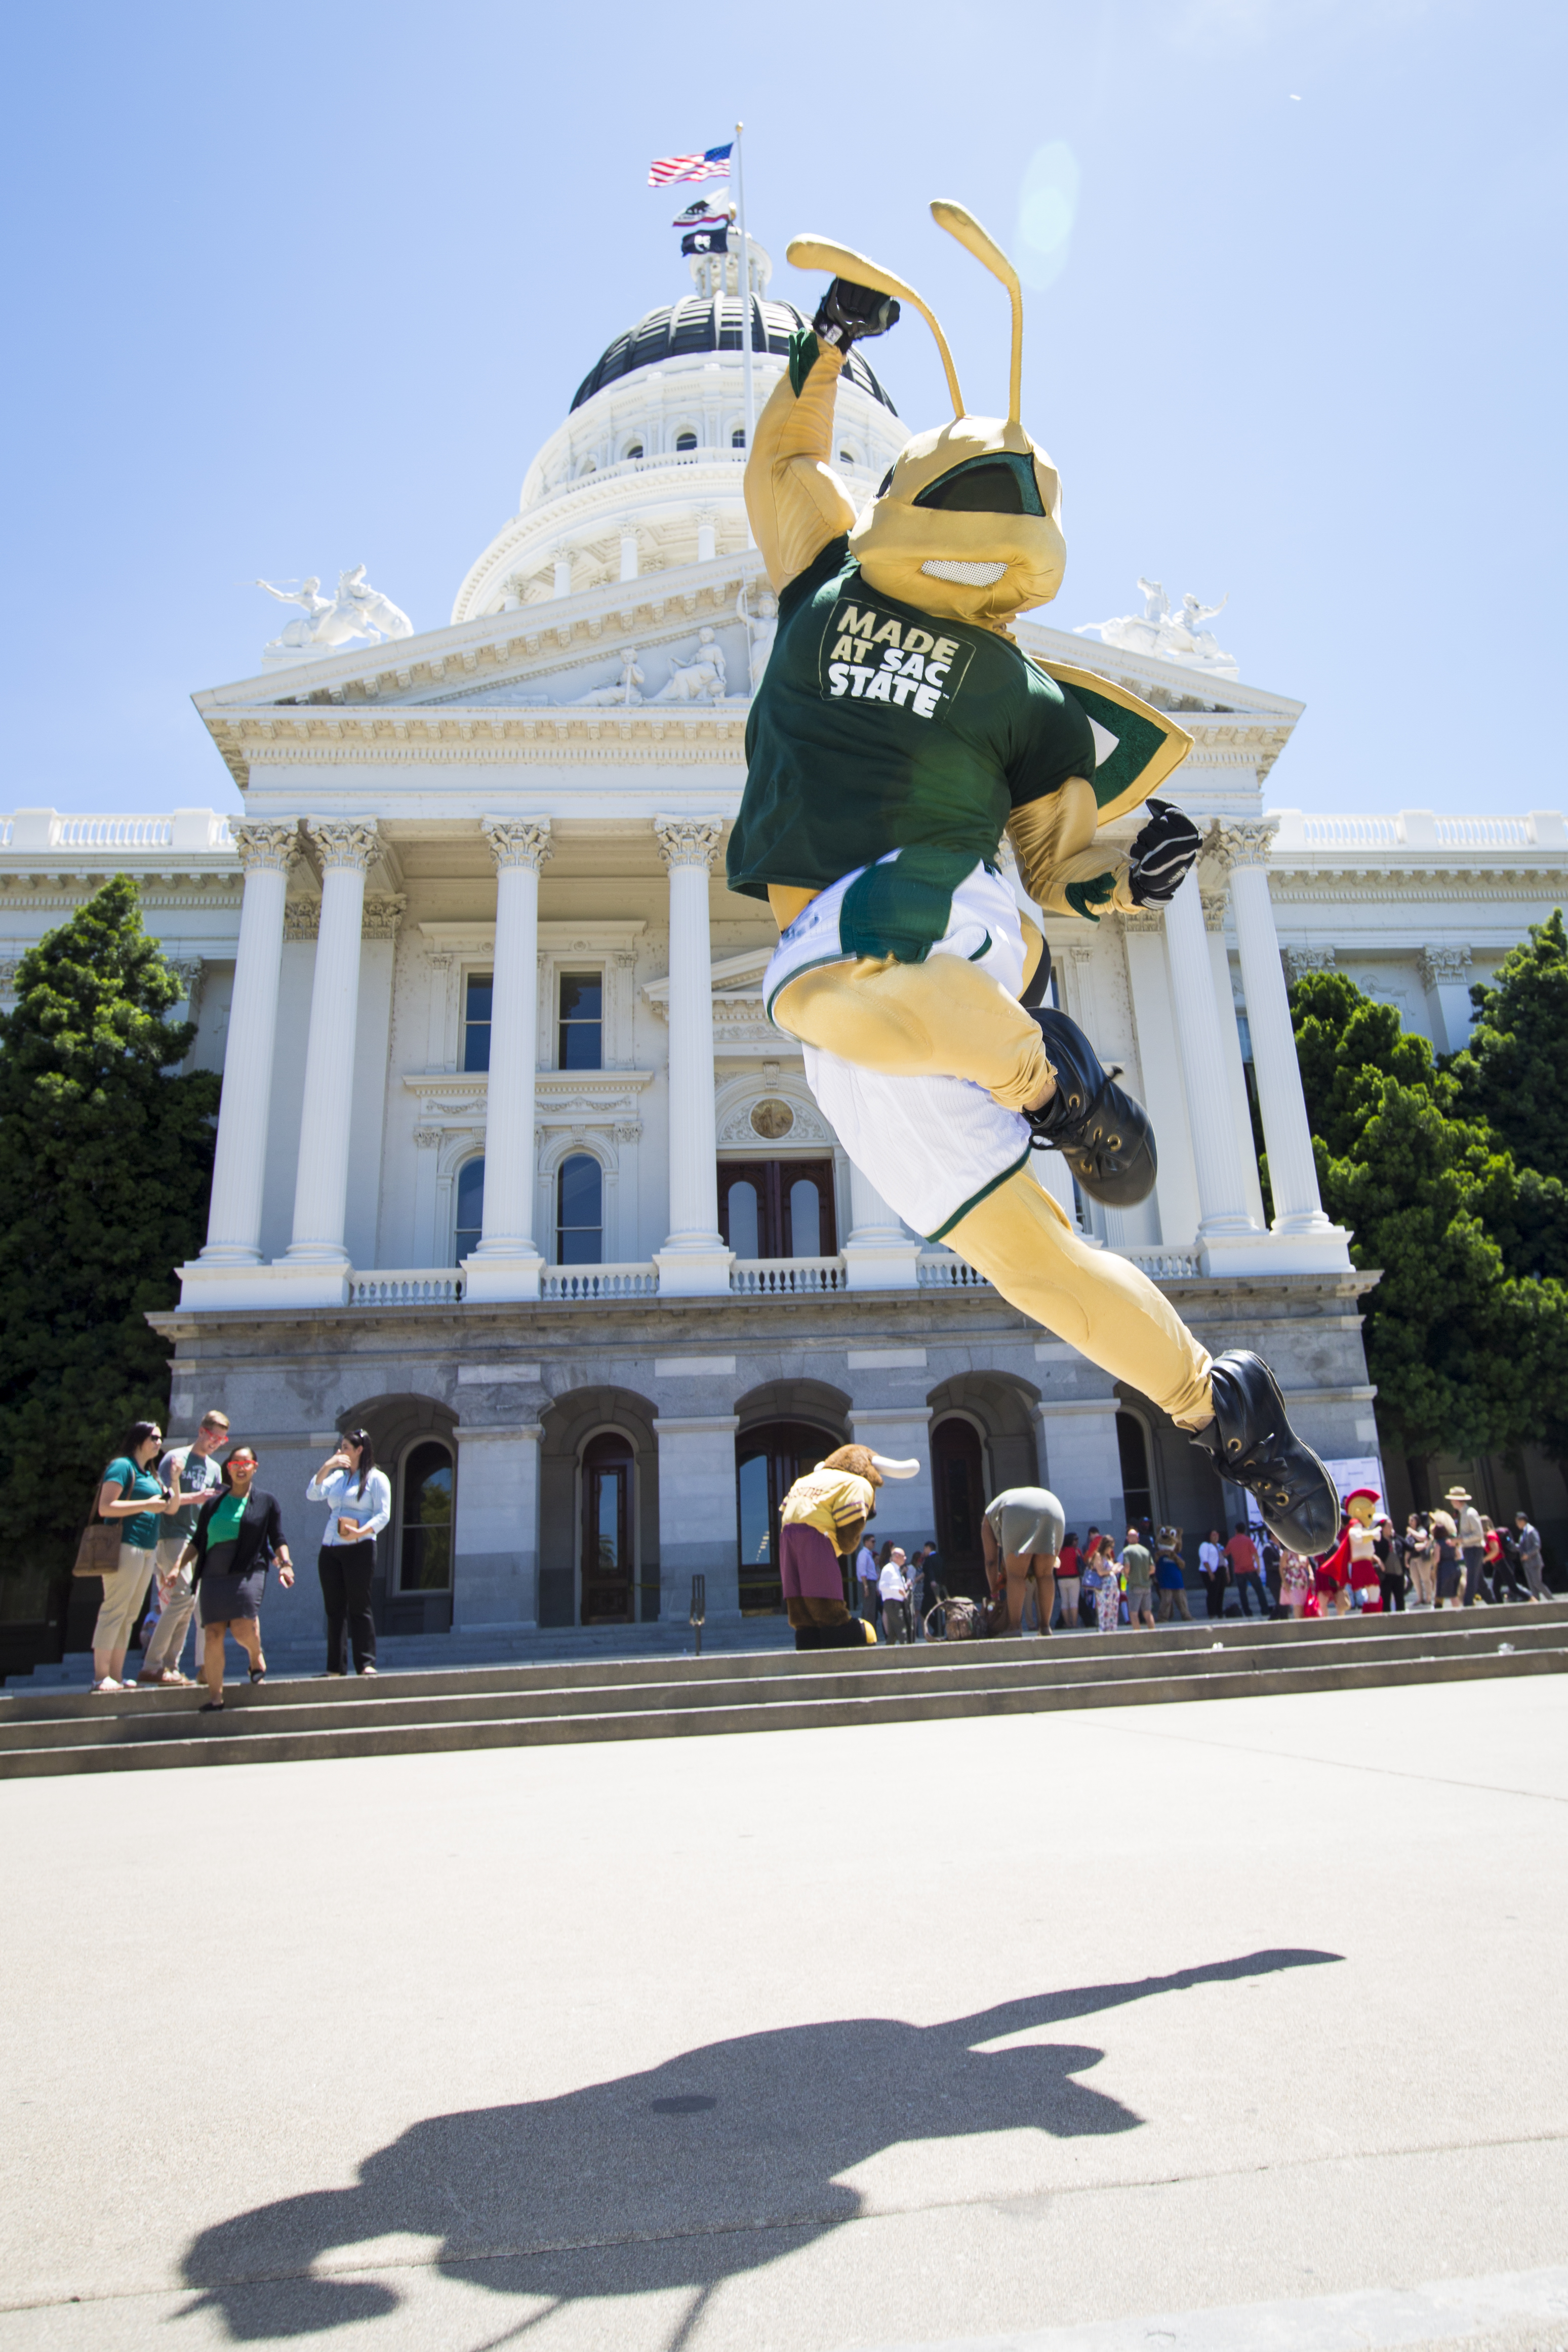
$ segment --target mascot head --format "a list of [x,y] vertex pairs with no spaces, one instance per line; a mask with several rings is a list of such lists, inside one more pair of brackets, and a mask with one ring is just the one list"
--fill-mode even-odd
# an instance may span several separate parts
[[911,303],[926,320],[939,348],[955,414],[952,423],[911,438],[857,520],[848,543],[872,587],[930,614],[980,625],[1003,626],[1015,614],[1054,598],[1065,571],[1065,543],[1061,526],[1061,485],[1055,467],[1019,423],[1023,297],[1016,271],[979,223],[957,203],[939,199],[930,206],[935,219],[1007,286],[1013,305],[1009,412],[1006,420],[968,415],[949,348],[936,317],[915,291],[894,274],[841,246],[816,237],[797,237],[787,249],[790,262],[803,268],[827,268],[841,278]]
[[1344,1498],[1344,1508],[1350,1518],[1363,1528],[1369,1528],[1377,1516],[1376,1507],[1380,1496],[1377,1490],[1364,1487],[1351,1491]]

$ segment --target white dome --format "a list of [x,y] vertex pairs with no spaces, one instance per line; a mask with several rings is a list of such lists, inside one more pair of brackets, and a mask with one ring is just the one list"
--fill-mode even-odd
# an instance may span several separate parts
[[[744,362],[735,257],[692,261],[698,295],[653,313],[609,346],[581,386],[567,419],[535,457],[524,480],[517,511],[465,575],[453,607],[453,624],[601,584],[738,552],[750,543],[741,493],[745,452]],[[853,496],[868,497],[909,436],[880,384],[857,352],[841,380],[835,419],[835,459]],[[758,299],[753,366],[756,406],[759,411],[784,369],[789,334],[809,323],[790,305]],[[767,254],[752,242],[752,284],[760,298],[771,271]]]

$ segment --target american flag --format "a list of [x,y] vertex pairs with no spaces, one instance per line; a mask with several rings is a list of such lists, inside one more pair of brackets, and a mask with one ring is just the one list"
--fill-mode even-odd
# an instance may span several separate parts
[[699,153],[678,155],[653,160],[650,167],[648,185],[662,186],[679,182],[698,182],[711,178],[729,176],[733,142]]

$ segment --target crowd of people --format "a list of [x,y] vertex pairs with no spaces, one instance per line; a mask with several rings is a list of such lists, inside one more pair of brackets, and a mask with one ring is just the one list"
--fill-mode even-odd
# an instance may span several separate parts
[[[203,1712],[223,1710],[227,1640],[239,1647],[252,1685],[266,1677],[259,1614],[267,1575],[276,1567],[280,1586],[291,1587],[295,1573],[278,1499],[258,1485],[259,1458],[253,1445],[232,1444],[229,1419],[215,1408],[204,1414],[194,1440],[167,1447],[158,1423],[138,1420],[101,1477],[95,1507],[98,1518],[120,1526],[118,1560],[108,1574],[92,1639],[94,1692],[111,1693],[144,1685],[177,1688],[198,1679],[205,1691]],[[350,1650],[357,1674],[375,1675],[376,1641],[371,1601],[376,1536],[391,1521],[392,1494],[366,1430],[349,1432],[307,1485],[306,1500],[329,1507],[317,1561],[327,1618],[327,1676],[342,1677]],[[141,1664],[132,1683],[126,1680],[126,1661],[140,1618]],[[196,1634],[192,1675],[181,1668],[185,1643]]]
[[[1477,1511],[1469,1494],[1456,1486],[1436,1510],[1411,1513],[1402,1534],[1385,1514],[1370,1517],[1365,1558],[1344,1547],[1319,1560],[1282,1549],[1260,1524],[1237,1523],[1231,1535],[1212,1527],[1198,1548],[1198,1577],[1206,1617],[1309,1618],[1548,1600],[1541,1534],[1523,1509],[1503,1528]],[[1180,1528],[1128,1527],[1121,1548],[1097,1527],[1064,1536],[1054,1577],[1038,1576],[1019,1632],[1135,1629],[1193,1617]],[[902,1643],[943,1631],[947,1592],[935,1543],[927,1543],[910,1559],[898,1544],[885,1540],[878,1550],[863,1540],[854,1564],[860,1614],[883,1642]],[[1040,1623],[1044,1591],[1050,1587],[1049,1624]]]

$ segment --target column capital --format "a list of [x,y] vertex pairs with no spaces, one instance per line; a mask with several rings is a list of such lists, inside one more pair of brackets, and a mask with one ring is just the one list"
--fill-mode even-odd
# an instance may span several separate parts
[[300,854],[297,824],[294,821],[246,821],[232,825],[232,836],[243,867],[247,874],[253,869],[281,871],[287,875]]
[[1280,818],[1275,816],[1223,825],[1216,822],[1204,843],[1204,854],[1228,873],[1236,867],[1266,866],[1270,859],[1274,837],[1279,828]]
[[362,936],[368,939],[394,939],[407,903],[406,897],[400,894],[366,896],[362,918]]
[[1421,950],[1420,969],[1423,984],[1427,988],[1468,983],[1471,969],[1471,951],[1468,946],[1444,945],[1427,945]]
[[1199,892],[1206,931],[1212,933],[1222,933],[1225,928],[1227,906],[1227,893],[1221,892]]
[[695,867],[706,872],[712,868],[722,838],[724,819],[717,816],[693,818],[656,815],[653,824],[664,865],[672,873],[682,867]]
[[507,867],[527,866],[537,874],[554,852],[550,840],[550,820],[538,816],[514,820],[486,816],[480,821],[497,872]]
[[323,867],[366,870],[379,854],[378,830],[374,820],[337,820],[308,818],[306,823],[312,840],[317,845]]
[[1290,980],[1293,982],[1310,972],[1333,971],[1336,969],[1336,949],[1332,945],[1308,945],[1287,947],[1285,953]]
[[[1157,907],[1123,910],[1118,918],[1124,934],[1140,935],[1163,935],[1164,924],[1163,913]],[[1071,952],[1088,954],[1091,950],[1075,949]]]

